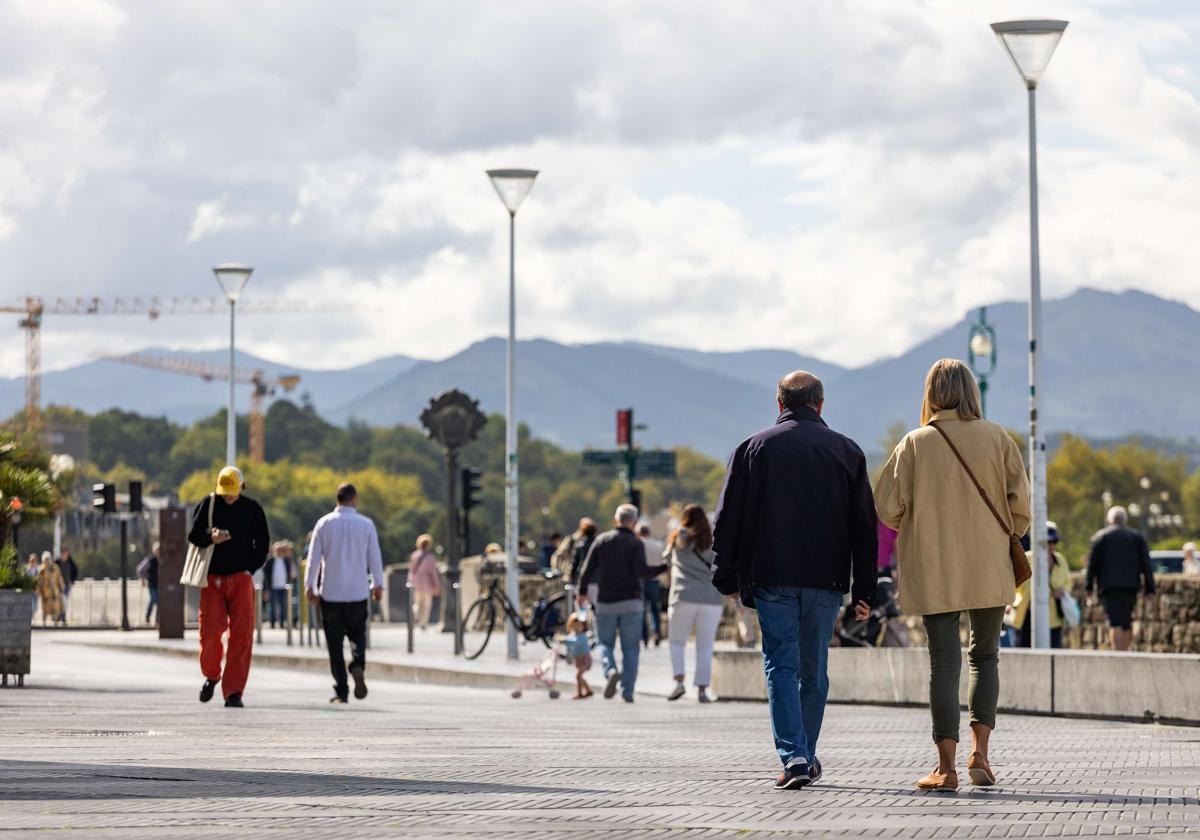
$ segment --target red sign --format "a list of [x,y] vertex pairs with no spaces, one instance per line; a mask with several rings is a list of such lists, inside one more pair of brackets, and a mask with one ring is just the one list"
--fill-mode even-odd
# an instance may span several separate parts
[[617,411],[617,419],[616,442],[618,446],[630,446],[632,438],[632,409],[623,409]]

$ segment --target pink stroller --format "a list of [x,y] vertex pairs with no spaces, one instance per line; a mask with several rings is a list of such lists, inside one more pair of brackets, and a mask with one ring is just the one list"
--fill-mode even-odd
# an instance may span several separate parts
[[561,695],[556,686],[556,679],[557,663],[563,653],[556,644],[541,662],[523,674],[510,695],[515,699],[520,698],[525,690],[546,687],[550,699],[556,699]]

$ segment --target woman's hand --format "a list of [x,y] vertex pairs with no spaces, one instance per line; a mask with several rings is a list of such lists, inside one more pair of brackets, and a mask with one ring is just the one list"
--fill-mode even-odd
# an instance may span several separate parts
[[1065,591],[1062,587],[1058,587],[1052,590],[1053,598],[1060,599],[1065,595]]
[[870,616],[871,609],[865,601],[859,601],[855,606],[855,619],[858,621],[866,621]]

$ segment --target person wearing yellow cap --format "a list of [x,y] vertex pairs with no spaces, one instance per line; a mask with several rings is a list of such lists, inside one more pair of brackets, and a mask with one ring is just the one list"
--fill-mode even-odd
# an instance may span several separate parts
[[[189,536],[190,543],[202,548],[213,545],[207,584],[200,592],[199,628],[201,669],[205,679],[199,698],[202,703],[212,699],[216,685],[220,681],[226,707],[241,707],[251,659],[255,610],[255,590],[252,576],[266,561],[270,548],[270,537],[265,513],[258,502],[243,494],[245,483],[241,472],[235,466],[226,466],[219,473],[216,489],[196,507]],[[222,636],[229,630],[228,653],[223,649]],[[226,665],[222,674],[222,657]]]

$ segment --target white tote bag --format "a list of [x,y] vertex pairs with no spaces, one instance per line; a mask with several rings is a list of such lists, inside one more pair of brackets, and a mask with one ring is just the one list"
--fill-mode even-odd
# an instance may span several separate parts
[[1059,600],[1059,604],[1065,625],[1068,627],[1076,627],[1080,625],[1082,617],[1079,602],[1069,593],[1065,592]]
[[[198,588],[206,587],[210,562],[215,545],[210,543],[207,547],[201,548],[189,542],[188,551],[180,581],[181,584]],[[210,494],[209,500],[208,523],[208,529],[211,535],[213,524],[213,512],[215,505],[215,494]]]

